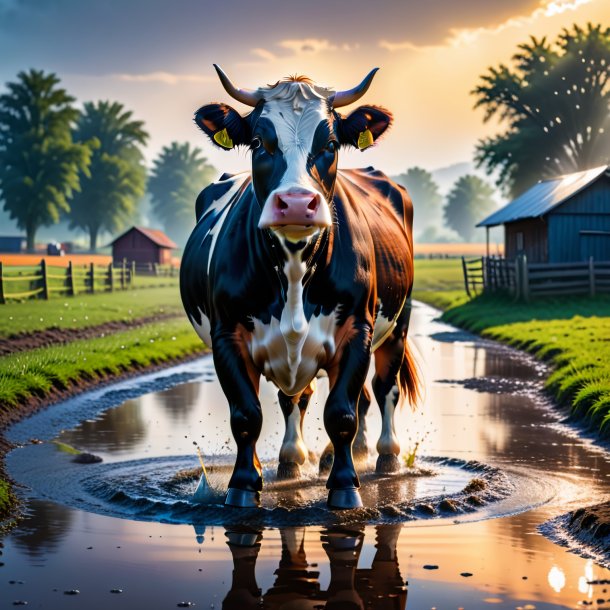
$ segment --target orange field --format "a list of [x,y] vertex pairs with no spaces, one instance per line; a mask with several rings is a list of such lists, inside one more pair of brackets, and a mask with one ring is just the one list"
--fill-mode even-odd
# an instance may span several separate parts
[[112,262],[112,256],[108,255],[84,254],[69,254],[62,256],[50,256],[39,254],[7,254],[0,253],[0,262],[8,266],[32,266],[39,265],[43,257],[46,261],[48,266],[67,267],[70,260],[75,265],[85,265],[93,262],[96,265],[107,265]]
[[[415,243],[414,248],[414,255],[417,256],[451,257],[466,256],[486,256],[486,243]],[[503,244],[490,243],[490,255],[503,255],[504,249]]]

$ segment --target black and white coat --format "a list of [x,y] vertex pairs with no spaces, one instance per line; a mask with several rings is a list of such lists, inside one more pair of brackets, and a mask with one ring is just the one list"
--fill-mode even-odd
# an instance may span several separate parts
[[405,190],[374,169],[337,170],[338,147],[357,144],[365,129],[376,140],[391,122],[390,114],[377,107],[363,106],[344,119],[332,106],[332,94],[308,81],[292,79],[263,90],[255,109],[244,118],[225,104],[211,104],[198,110],[195,121],[216,142],[250,145],[252,152],[252,172],[223,177],[203,191],[196,202],[197,224],[185,248],[181,269],[181,291],[186,312],[202,340],[212,348],[217,374],[230,406],[232,431],[237,445],[237,456],[226,503],[240,505],[258,504],[262,486],[261,467],[255,452],[263,418],[258,393],[261,374],[278,386],[280,402],[286,421],[286,432],[280,453],[279,476],[296,476],[308,455],[301,435],[302,421],[318,373],[328,374],[330,391],[324,412],[324,421],[334,452],[328,483],[330,505],[339,509],[359,505],[358,480],[351,451],[367,451],[363,424],[357,438],[359,417],[364,418],[370,400],[363,386],[373,351],[376,370],[372,388],[383,415],[382,433],[378,443],[378,471],[397,470],[399,445],[393,426],[393,414],[400,394],[417,395],[416,377],[406,341],[413,274],[411,225],[413,208]]

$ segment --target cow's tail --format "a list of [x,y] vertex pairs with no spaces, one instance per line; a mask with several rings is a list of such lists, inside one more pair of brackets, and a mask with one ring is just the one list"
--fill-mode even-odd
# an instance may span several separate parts
[[400,392],[401,399],[407,398],[412,408],[415,408],[421,398],[422,392],[420,375],[416,361],[411,351],[406,336],[404,342],[404,356],[398,374],[398,385]]

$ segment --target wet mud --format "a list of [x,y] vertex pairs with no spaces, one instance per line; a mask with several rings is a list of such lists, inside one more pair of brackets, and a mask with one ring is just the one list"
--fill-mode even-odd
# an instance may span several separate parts
[[[610,568],[610,500],[596,505],[578,508],[547,522],[540,527],[540,531],[558,543],[586,557],[592,557],[602,565]],[[609,579],[606,584],[610,584]]]

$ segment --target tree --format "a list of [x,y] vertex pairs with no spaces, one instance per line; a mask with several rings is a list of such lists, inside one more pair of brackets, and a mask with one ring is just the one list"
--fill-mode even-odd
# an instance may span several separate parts
[[185,241],[195,224],[195,203],[196,197],[201,190],[215,178],[217,171],[202,155],[202,150],[196,147],[192,149],[188,143],[173,142],[168,146],[164,147],[155,161],[148,183],[148,190],[151,196],[153,211],[155,215],[163,224],[169,236],[179,243]]
[[475,107],[484,107],[486,121],[494,117],[507,125],[505,132],[497,136],[479,140],[476,149],[476,162],[490,173],[499,169],[498,184],[509,194],[516,196],[541,179],[586,169],[608,163],[610,159],[610,119],[608,110],[610,101],[610,29],[589,24],[584,28],[574,25],[571,31],[564,29],[554,44],[532,37],[529,43],[519,45],[519,51],[513,58],[514,65],[512,69],[504,65],[490,69],[472,93],[478,97]]
[[474,234],[476,224],[480,221],[496,207],[493,197],[494,189],[475,175],[466,175],[459,178],[448,195],[446,204],[444,208],[444,216],[448,226],[454,230],[467,241],[471,241]]
[[68,201],[71,195],[79,189],[79,174],[87,176],[90,159],[90,149],[87,145],[74,143],[71,134],[71,128],[79,113],[72,105],[74,98],[58,85],[61,80],[54,74],[46,74],[42,71],[31,70],[18,73],[16,82],[7,83],[8,92],[0,96],[0,190],[4,203],[4,208],[26,233],[28,251],[34,251],[36,231],[42,226],[47,226],[58,222],[62,212],[68,212],[70,208]]
[[145,193],[146,172],[140,147],[146,144],[148,136],[141,121],[132,120],[132,111],[126,111],[120,102],[99,101],[85,103],[74,133],[75,140],[92,142],[90,176],[81,176],[81,190],[72,198],[70,216],[70,227],[86,230],[89,234],[91,252],[96,250],[99,233],[103,230],[113,233],[123,228],[134,214],[138,200]]
[[414,206],[414,225],[416,233],[420,233],[429,228],[442,223],[442,197],[439,192],[438,186],[431,173],[420,167],[413,167],[396,177],[396,182],[406,187],[412,199]]

